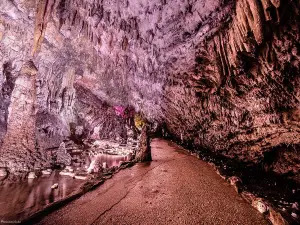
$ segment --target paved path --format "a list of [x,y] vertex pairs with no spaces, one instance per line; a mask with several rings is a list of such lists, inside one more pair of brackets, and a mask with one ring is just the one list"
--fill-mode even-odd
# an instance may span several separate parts
[[260,214],[241,198],[227,182],[222,180],[208,164],[194,157],[187,154],[175,145],[169,142],[159,139],[155,139],[152,143],[152,150],[153,162],[144,164],[138,164],[129,169],[121,171],[110,180],[106,181],[103,185],[94,191],[90,192],[59,210],[54,212],[43,219],[39,224],[52,225],[72,225],[101,224],[105,225],[116,224],[139,224],[146,225],[150,224],[157,225],[161,224],[164,225],[172,224],[176,225],[185,224],[189,225],[196,224],[245,225],[268,224],[261,214]]

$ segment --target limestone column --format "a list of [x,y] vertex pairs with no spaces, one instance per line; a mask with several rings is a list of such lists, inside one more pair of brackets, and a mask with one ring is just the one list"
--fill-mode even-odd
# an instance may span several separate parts
[[32,61],[29,61],[24,64],[18,77],[15,82],[15,86],[11,98],[11,103],[8,110],[9,112],[7,124],[7,130],[0,153],[0,167],[7,167],[11,173],[23,172],[32,170],[39,158],[39,154],[36,150],[35,126],[36,122],[35,111],[36,91],[35,84],[37,69]]
[[150,138],[148,135],[148,129],[147,125],[144,125],[142,129],[140,138],[139,143],[139,149],[137,153],[136,154],[136,161],[141,162],[152,161],[151,150],[150,142]]

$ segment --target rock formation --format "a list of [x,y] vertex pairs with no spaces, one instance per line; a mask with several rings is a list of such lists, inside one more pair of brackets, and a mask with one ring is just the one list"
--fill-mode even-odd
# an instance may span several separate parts
[[[215,0],[175,1],[157,0],[152,1],[76,0],[1,0],[0,5],[0,64],[2,68],[0,75],[0,139],[3,143],[1,152],[17,157],[22,148],[26,148],[28,158],[36,152],[59,146],[63,140],[71,137],[73,126],[83,127],[85,137],[95,135],[101,138],[126,139],[126,121],[114,112],[114,106],[132,107],[151,123],[159,124],[173,137],[191,146],[202,148],[239,161],[263,165],[266,169],[282,174],[292,173],[292,178],[299,181],[300,104],[299,47],[299,1],[261,0]],[[30,58],[37,69],[34,76],[23,75],[31,86],[34,78],[35,83],[22,98],[15,98],[19,93],[21,68]],[[20,149],[13,151],[10,143],[14,140],[21,143],[28,140]],[[28,121],[24,134],[20,134],[21,128],[14,124]]]
[[41,155],[36,145],[36,124],[35,111],[36,93],[35,82],[37,71],[37,69],[32,61],[28,61],[22,66],[20,74],[16,79],[14,84],[14,88],[11,95],[10,104],[8,108],[7,129],[3,142],[1,150],[1,167],[6,167],[10,168],[10,172],[28,171],[36,167],[41,167],[39,164],[41,160],[40,155]]
[[145,126],[142,129],[141,134],[139,146],[138,152],[136,154],[136,161],[141,162],[151,161],[152,160],[151,151],[150,140],[148,128],[149,127]]

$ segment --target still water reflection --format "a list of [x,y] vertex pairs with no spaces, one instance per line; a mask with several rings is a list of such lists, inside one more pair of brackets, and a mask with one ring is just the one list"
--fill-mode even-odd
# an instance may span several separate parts
[[[40,210],[44,206],[48,204],[63,198],[70,194],[77,189],[84,181],[72,179],[71,177],[64,176],[60,176],[57,171],[46,177],[40,177],[35,179],[31,179],[25,182],[14,183],[4,182],[0,187],[0,220],[21,220],[33,212]],[[56,183],[60,184],[57,189],[51,189],[51,186]]]
[[[5,182],[0,183],[0,220],[10,221],[21,220],[27,217],[31,214],[41,209],[46,205],[54,202],[66,197],[79,188],[85,181],[73,179],[72,177],[59,175],[59,171],[55,171],[50,175],[15,183]],[[106,164],[108,167],[117,166],[119,165],[120,161],[126,161],[130,157],[124,156],[110,155],[104,154],[100,154],[93,157],[87,157],[80,156],[80,158],[90,161],[79,165],[73,165],[74,170],[84,170],[83,166],[87,166],[91,161],[96,160]],[[51,186],[56,183],[58,184],[58,189],[51,189]]]

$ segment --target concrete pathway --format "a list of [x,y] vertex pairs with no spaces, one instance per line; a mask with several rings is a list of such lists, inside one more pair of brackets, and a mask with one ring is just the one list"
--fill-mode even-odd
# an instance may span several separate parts
[[43,219],[39,224],[52,225],[76,225],[101,224],[105,225],[116,224],[139,224],[146,225],[151,224],[155,225],[206,224],[235,225],[249,225],[268,224],[261,214],[254,209],[240,197],[229,184],[218,176],[210,165],[194,157],[189,155],[174,144],[160,139],[155,139],[152,143],[152,152],[153,162],[144,164],[138,164],[128,169],[121,171],[110,180],[106,181],[103,185],[94,191],[90,192],[59,210],[54,212]]

